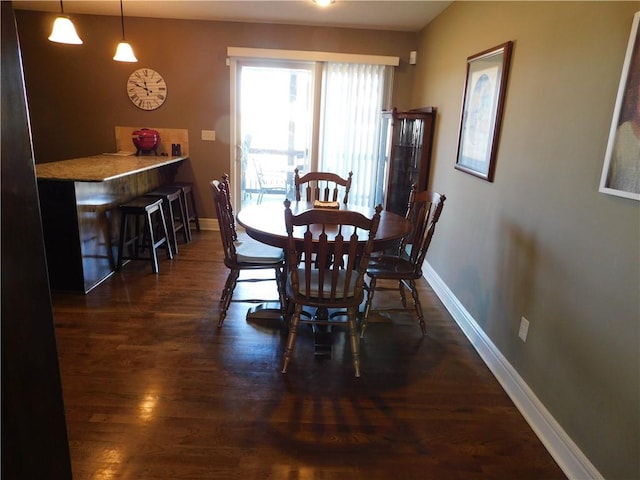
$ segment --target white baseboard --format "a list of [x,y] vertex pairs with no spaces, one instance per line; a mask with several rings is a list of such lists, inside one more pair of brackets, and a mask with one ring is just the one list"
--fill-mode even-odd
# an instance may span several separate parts
[[604,480],[604,478],[562,428],[512,366],[497,348],[430,265],[426,261],[423,270],[425,278],[469,340],[480,356],[504,389],[543,444],[570,480]]

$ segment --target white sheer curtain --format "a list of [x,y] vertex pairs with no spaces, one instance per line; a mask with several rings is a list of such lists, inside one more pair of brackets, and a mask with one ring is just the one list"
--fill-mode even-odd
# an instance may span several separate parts
[[349,203],[364,206],[373,206],[379,182],[378,178],[380,155],[381,113],[387,92],[385,82],[387,66],[381,65],[326,62],[323,72],[322,112],[319,148],[319,170],[335,172],[345,178],[350,170],[354,173]]

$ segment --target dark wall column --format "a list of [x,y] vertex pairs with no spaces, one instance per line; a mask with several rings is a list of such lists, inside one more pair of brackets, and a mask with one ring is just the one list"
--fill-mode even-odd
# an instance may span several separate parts
[[19,47],[12,3],[1,1],[1,62],[2,66],[1,101],[1,269],[2,427],[2,479],[50,479],[63,480],[72,478],[54,326],[47,272],[32,150]]

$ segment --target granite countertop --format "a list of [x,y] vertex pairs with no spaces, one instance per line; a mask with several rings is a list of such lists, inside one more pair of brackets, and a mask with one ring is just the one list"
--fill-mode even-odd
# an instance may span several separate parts
[[189,156],[122,156],[102,154],[92,156],[40,164],[35,165],[37,178],[45,180],[91,182],[102,182],[144,171],[187,160]]

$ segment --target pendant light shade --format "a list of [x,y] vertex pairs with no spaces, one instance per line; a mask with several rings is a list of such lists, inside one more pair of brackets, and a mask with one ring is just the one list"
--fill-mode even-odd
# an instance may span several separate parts
[[137,62],[137,59],[129,43],[125,41],[123,41],[118,44],[117,48],[116,53],[113,58],[114,60],[122,62]]
[[327,7],[335,3],[335,0],[312,0],[312,2],[320,6],[321,7]]
[[60,0],[61,11],[61,15],[56,18],[53,25],[52,31],[48,39],[53,42],[67,44],[83,44],[83,42],[78,35],[72,22],[64,13],[62,0]]
[[137,62],[137,60],[130,44],[126,41],[125,36],[124,22],[123,7],[122,0],[120,0],[121,14],[122,41],[118,44],[116,52],[113,58],[115,61],[128,62]]

